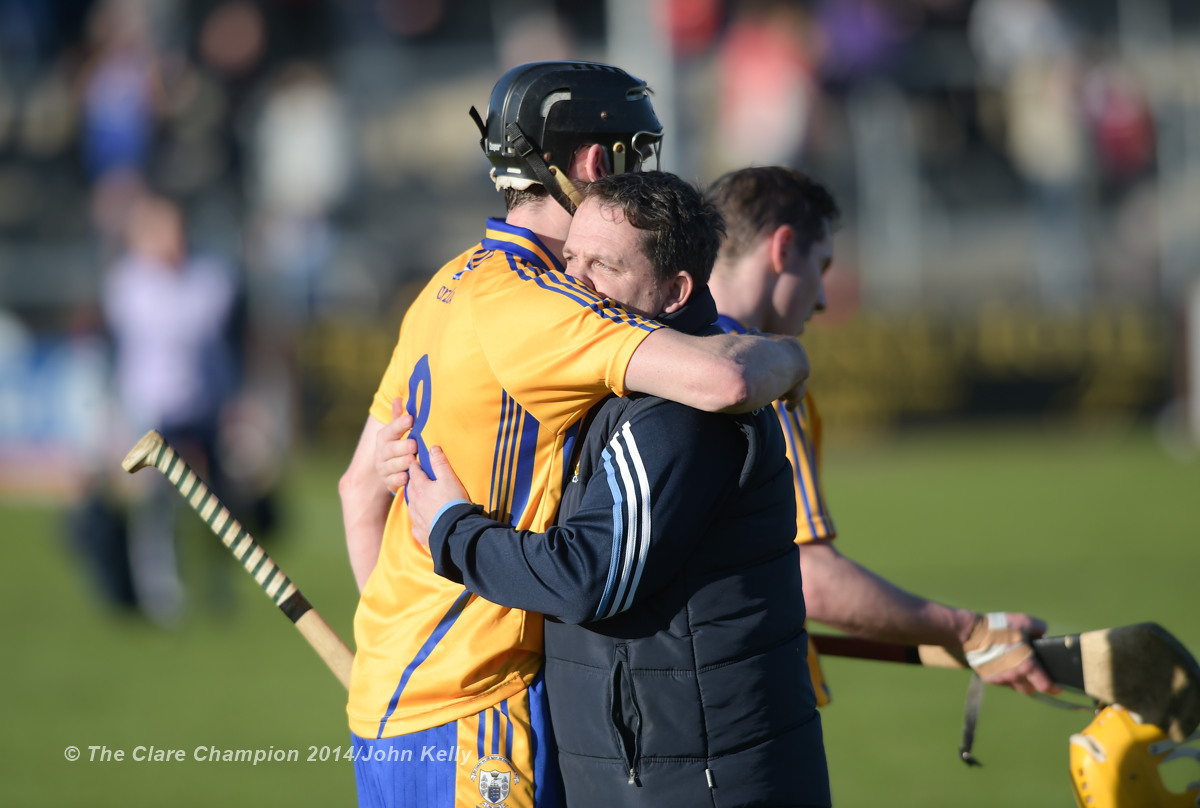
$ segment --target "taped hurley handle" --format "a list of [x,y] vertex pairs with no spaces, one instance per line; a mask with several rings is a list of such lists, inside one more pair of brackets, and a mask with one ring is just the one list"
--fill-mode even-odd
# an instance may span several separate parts
[[161,471],[258,583],[267,595],[293,623],[344,686],[349,689],[353,653],[283,572],[197,475],[156,430],[150,430],[122,460],[122,467],[130,474],[150,465]]

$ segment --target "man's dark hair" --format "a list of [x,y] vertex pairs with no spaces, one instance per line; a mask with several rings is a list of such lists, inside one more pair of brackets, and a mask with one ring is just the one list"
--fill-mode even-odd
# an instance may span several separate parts
[[722,260],[736,260],[752,247],[760,236],[782,225],[796,227],[802,251],[806,254],[815,243],[824,237],[826,225],[832,230],[839,222],[841,212],[830,191],[818,181],[795,169],[783,166],[745,168],[725,174],[712,184],[707,195],[726,218],[728,234]]
[[598,199],[603,206],[619,209],[627,220],[640,231],[640,242],[643,252],[652,262],[658,281],[668,281],[681,271],[687,271],[698,285],[707,284],[725,231],[725,222],[717,207],[706,199],[697,187],[673,174],[660,171],[650,171],[608,176],[588,185],[583,192],[583,199]]

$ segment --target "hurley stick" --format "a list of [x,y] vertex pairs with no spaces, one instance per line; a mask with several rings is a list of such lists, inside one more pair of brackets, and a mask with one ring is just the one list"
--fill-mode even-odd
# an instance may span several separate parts
[[[1119,704],[1164,730],[1172,740],[1182,743],[1200,726],[1200,664],[1173,635],[1156,623],[1147,622],[1074,634],[1036,638],[1030,641],[1036,657],[1051,679],[1061,686],[1086,695],[1102,704]],[[811,638],[820,654],[947,668],[967,668],[965,658],[939,646],[894,644],[849,637],[811,633]]]
[[349,689],[353,653],[304,596],[208,487],[156,430],[150,430],[122,460],[122,467],[130,474],[150,465],[161,471],[224,544],[313,647],[343,685]]

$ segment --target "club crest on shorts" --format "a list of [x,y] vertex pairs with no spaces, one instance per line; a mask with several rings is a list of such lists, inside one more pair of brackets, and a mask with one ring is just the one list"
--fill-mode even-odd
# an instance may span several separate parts
[[509,760],[498,754],[481,758],[472,771],[471,780],[477,781],[477,786],[484,803],[479,807],[491,806],[495,808],[504,808],[504,801],[509,794],[513,783],[519,783],[520,779]]

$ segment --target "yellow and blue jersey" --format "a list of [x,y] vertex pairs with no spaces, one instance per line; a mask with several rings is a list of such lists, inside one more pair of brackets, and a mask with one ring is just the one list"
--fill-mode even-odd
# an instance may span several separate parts
[[[427,446],[441,445],[473,502],[485,503],[489,514],[520,529],[544,531],[553,521],[580,421],[590,407],[610,392],[625,395],[624,372],[636,348],[659,324],[628,313],[566,276],[557,257],[529,231],[489,218],[485,239],[438,270],[406,314],[393,355],[373,402],[370,413],[384,423],[391,419],[391,401],[398,396],[414,419],[413,433],[424,468],[428,469]],[[435,574],[428,551],[415,542],[404,497],[396,496],[389,513],[378,562],[364,588],[354,622],[357,647],[348,707],[351,730],[362,738],[384,738],[435,727],[493,706],[526,688],[540,668],[542,656],[542,616],[489,603]]]
[[804,399],[796,409],[789,411],[782,402],[776,402],[774,406],[785,436],[788,459],[792,466],[797,507],[797,527],[796,542],[800,544],[822,539],[832,539],[837,535],[834,523],[825,502],[819,479],[821,447],[821,420],[812,394],[806,392]]

